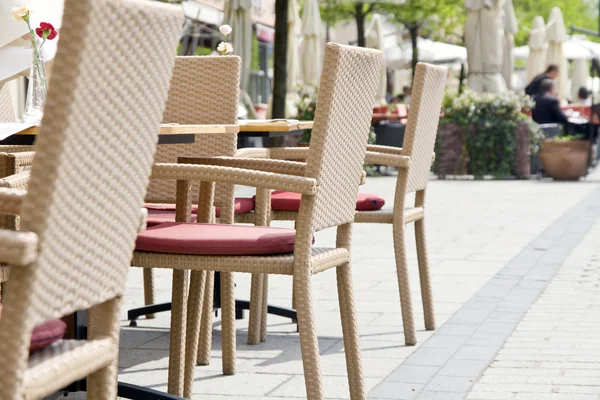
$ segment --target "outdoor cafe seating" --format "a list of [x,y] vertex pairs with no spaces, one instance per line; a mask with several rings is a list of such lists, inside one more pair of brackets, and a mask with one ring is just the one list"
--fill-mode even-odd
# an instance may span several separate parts
[[[393,223],[397,271],[406,344],[416,344],[403,225],[415,222],[426,330],[435,328],[424,225],[425,197],[446,76],[445,68],[418,64],[403,148],[366,145],[383,57],[381,51],[334,44],[326,45],[321,84],[310,147],[235,150],[242,127],[237,118],[241,58],[234,56],[174,57],[182,17],[179,8],[158,3],[122,0],[123,9],[108,0],[66,0],[61,40],[41,126],[28,127],[10,138],[33,138],[35,144],[0,144],[0,282],[5,282],[0,323],[0,348],[6,362],[0,363],[0,397],[43,398],[87,377],[86,387],[90,397],[115,398],[124,386],[117,383],[120,309],[129,267],[144,269],[144,304],[154,305],[154,268],[173,269],[168,388],[170,395],[192,397],[195,367],[210,362],[214,290],[220,297],[224,375],[236,373],[236,350],[234,273],[252,273],[248,343],[255,344],[266,339],[268,274],[293,276],[292,296],[298,324],[307,399],[323,399],[316,323],[310,277],[335,267],[350,399],[366,398],[355,310],[350,258],[352,222]],[[359,195],[365,162],[399,167],[393,208],[381,210],[385,200],[376,195]],[[331,227],[337,231],[336,247],[324,248],[313,242],[315,233]],[[256,187],[256,198],[235,199],[235,184]],[[6,105],[7,92],[0,87],[1,122],[15,122]],[[269,227],[271,220],[295,221],[295,229]],[[83,28],[82,20],[107,20],[108,25]],[[416,192],[415,207],[406,207],[406,195]],[[161,25],[162,36],[151,36],[152,25]],[[260,131],[259,125],[246,124],[245,131]],[[215,272],[220,273],[220,288],[213,287]],[[110,80],[102,67],[110,59]]]

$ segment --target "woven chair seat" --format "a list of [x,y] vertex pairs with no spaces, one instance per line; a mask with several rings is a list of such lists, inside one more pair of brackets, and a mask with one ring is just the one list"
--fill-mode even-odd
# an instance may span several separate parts
[[[298,211],[300,207],[301,194],[284,191],[274,191],[271,195],[271,209],[275,211]],[[356,204],[356,211],[371,211],[380,209],[385,205],[385,200],[381,197],[375,194],[367,194],[359,193]]]
[[24,381],[26,388],[27,398],[40,398],[39,394],[56,391],[75,381],[83,378],[95,371],[110,364],[117,355],[117,349],[112,339],[107,338],[93,341],[61,340],[31,355],[29,359],[28,367],[25,373]]
[[176,222],[167,222],[150,228],[138,235],[136,243],[136,250],[163,253],[204,255],[263,255],[292,253],[294,249],[296,231],[292,229],[222,224],[203,224]]
[[[161,203],[147,203],[143,206],[148,209],[147,226],[149,227],[168,222],[175,222],[175,210],[176,206],[175,204]],[[234,209],[234,214],[244,214],[253,211],[255,207],[255,202],[254,198],[235,198]],[[190,222],[196,222],[197,205],[192,205],[192,217]],[[220,207],[215,207],[215,216],[220,218]]]
[[[293,275],[293,253],[274,255],[250,256],[246,255],[230,256],[206,256],[136,251],[131,264],[137,267],[199,270],[232,271],[246,273],[265,273],[283,275]],[[349,250],[342,248],[321,248],[313,247],[310,259],[311,273],[315,274],[351,261]]]

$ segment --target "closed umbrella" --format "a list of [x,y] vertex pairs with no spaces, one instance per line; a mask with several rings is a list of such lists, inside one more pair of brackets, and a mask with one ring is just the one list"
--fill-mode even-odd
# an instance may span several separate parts
[[528,42],[529,52],[527,67],[527,78],[529,83],[538,75],[544,72],[547,66],[546,61],[547,44],[546,41],[546,28],[544,20],[541,16],[536,16],[534,19]]
[[225,5],[224,10],[224,18],[223,23],[232,26],[232,33],[229,38],[233,47],[233,54],[241,57],[241,81],[240,86],[242,90],[246,91],[249,81],[250,65],[252,54],[252,17],[251,12],[252,0],[228,0]]
[[297,91],[297,79],[299,71],[298,44],[298,35],[300,31],[300,27],[299,8],[297,0],[290,0],[288,6],[288,16],[287,23],[288,27],[287,48],[287,85],[285,114],[286,118],[295,118],[297,115],[297,103],[299,99]]
[[322,47],[321,43],[322,33],[322,26],[319,8],[317,0],[306,0],[304,7],[304,11],[302,17],[302,33],[303,37],[302,50],[302,69],[303,83],[317,86],[320,79],[320,74],[322,54]]
[[[372,19],[371,24],[366,34],[366,45],[368,47],[380,50],[384,50],[384,38],[382,22],[380,16],[376,14]],[[386,103],[387,86],[387,76],[385,63],[383,63],[381,70],[381,74],[378,91],[377,92],[377,99],[384,104]]]
[[514,36],[518,31],[518,25],[514,9],[512,0],[505,0],[504,7],[504,13],[503,17],[504,29],[503,54],[502,75],[504,78],[507,88],[512,89],[512,77],[514,69],[514,58],[513,54],[514,44]]
[[577,60],[574,60],[572,64],[571,85],[571,100],[576,101],[578,97],[578,92],[581,87],[583,87],[587,89],[588,85],[589,75],[589,66],[588,61],[581,59]]
[[468,84],[471,89],[477,92],[490,92],[497,93],[506,91],[506,85],[501,73],[503,61],[502,50],[503,27],[502,16],[503,0],[465,0],[465,5],[467,9],[467,20],[465,26],[465,43],[467,48],[468,68]]
[[560,100],[566,100],[567,96],[567,81],[568,77],[567,68],[568,68],[567,61],[564,55],[563,44],[568,38],[564,24],[564,21],[561,9],[557,7],[553,7],[550,13],[546,33],[546,40],[548,44],[546,59],[546,65],[554,64],[559,67],[559,75],[556,80],[557,93]]

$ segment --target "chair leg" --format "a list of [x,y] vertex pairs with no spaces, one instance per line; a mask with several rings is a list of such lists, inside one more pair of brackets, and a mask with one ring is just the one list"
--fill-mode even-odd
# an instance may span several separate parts
[[360,351],[360,338],[358,334],[352,279],[350,264],[346,264],[336,269],[337,279],[338,295],[344,342],[344,347],[348,377],[350,392],[350,398],[353,400],[366,399],[362,367],[362,361]]
[[87,399],[94,400],[114,400],[117,396],[118,355],[117,351],[119,343],[119,315],[122,299],[117,298],[93,307],[90,311],[88,321],[88,334],[90,339],[96,339],[106,337],[110,337],[114,340],[115,352],[115,358],[109,365],[89,375],[87,381]]
[[413,313],[408,270],[405,243],[405,227],[403,221],[393,224],[394,243],[396,262],[397,274],[400,296],[401,307],[404,331],[405,341],[405,345],[415,345],[417,341]]
[[304,372],[307,400],[318,400],[323,399],[323,387],[320,368],[320,360],[318,344],[318,340],[315,328],[315,319],[312,301],[312,291],[310,279],[310,273],[307,269],[300,272],[295,272],[294,277],[294,284],[298,321],[298,325]]
[[247,344],[250,345],[255,345],[261,342],[262,313],[267,311],[263,307],[263,286],[264,288],[263,281],[266,274],[254,273],[253,272],[251,280],[250,312],[249,320]]
[[169,362],[168,385],[168,392],[173,395],[179,396],[183,396],[184,382],[185,352],[186,317],[189,271],[185,270],[173,270],[172,302],[170,332],[170,347]]
[[235,312],[234,275],[232,272],[221,272],[221,299],[222,321],[222,366],[224,375],[231,375],[235,374],[236,366],[236,343]]
[[267,328],[268,306],[268,281],[269,275],[264,273],[263,283],[262,300],[263,305],[262,306],[261,323],[260,342],[266,342],[267,338]]
[[188,303],[187,321],[186,330],[186,343],[184,389],[184,397],[190,400],[193,392],[193,386],[198,347],[198,339],[200,332],[202,303],[204,299],[204,293],[206,281],[206,271],[191,271],[190,284]]
[[[154,276],[154,270],[151,268],[143,268],[144,295],[145,304],[146,306],[155,304]],[[145,319],[155,319],[155,314],[147,314]]]
[[424,218],[415,222],[415,232],[419,271],[424,317],[425,328],[428,330],[435,330],[435,313],[433,299],[433,295],[430,278],[430,274],[426,241],[425,223]]
[[204,297],[201,318],[201,324],[198,347],[197,365],[210,365],[212,342],[212,327],[213,305],[214,275],[214,271],[207,271],[206,281],[204,293]]

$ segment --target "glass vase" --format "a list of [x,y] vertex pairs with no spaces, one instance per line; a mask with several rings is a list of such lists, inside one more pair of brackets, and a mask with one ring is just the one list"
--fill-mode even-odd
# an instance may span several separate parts
[[39,47],[36,45],[33,50],[32,63],[29,76],[27,95],[24,116],[24,122],[32,124],[40,124],[43,116],[43,112],[47,90],[47,83],[44,64],[43,55],[38,49]]

